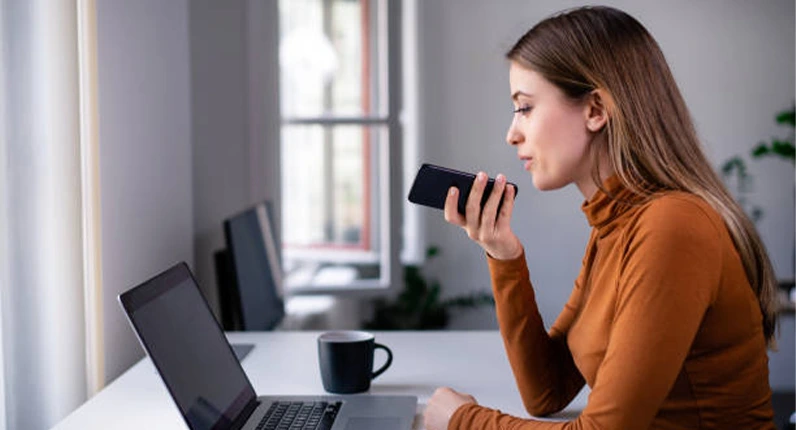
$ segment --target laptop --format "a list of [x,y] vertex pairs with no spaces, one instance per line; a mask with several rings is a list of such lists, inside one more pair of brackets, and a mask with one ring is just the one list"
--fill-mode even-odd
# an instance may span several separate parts
[[[411,430],[417,402],[414,396],[351,395],[341,396],[257,396],[248,378],[185,263],[179,263],[151,279],[120,295],[119,300],[139,340],[153,362],[189,428],[193,430],[224,430],[228,429],[257,430],[273,429],[390,430]],[[285,419],[293,420],[291,424],[279,423]]]

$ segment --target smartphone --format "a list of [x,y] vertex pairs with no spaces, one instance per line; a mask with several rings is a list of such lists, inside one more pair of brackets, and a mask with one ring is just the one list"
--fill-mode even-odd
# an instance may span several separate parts
[[[420,168],[415,178],[408,197],[410,202],[443,210],[449,187],[454,186],[459,189],[459,194],[457,207],[459,213],[465,214],[466,203],[476,175],[471,173],[456,170],[431,164],[425,163]],[[489,178],[481,200],[482,209],[491,194],[495,182],[494,178]],[[507,183],[514,187],[516,199],[518,188],[515,183]]]

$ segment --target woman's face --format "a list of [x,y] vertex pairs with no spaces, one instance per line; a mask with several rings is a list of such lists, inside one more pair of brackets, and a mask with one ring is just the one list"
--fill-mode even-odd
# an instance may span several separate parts
[[506,137],[507,142],[516,148],[519,157],[524,163],[525,170],[531,173],[534,186],[540,190],[551,190],[561,188],[571,183],[575,183],[588,199],[586,191],[592,183],[589,150],[592,134],[586,126],[589,115],[589,105],[585,102],[577,102],[567,98],[559,88],[534,71],[512,62],[510,69],[510,84],[515,113]]

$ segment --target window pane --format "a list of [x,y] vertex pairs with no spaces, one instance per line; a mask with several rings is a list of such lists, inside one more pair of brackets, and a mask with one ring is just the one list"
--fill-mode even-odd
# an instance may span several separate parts
[[365,276],[379,278],[379,263],[384,252],[379,233],[381,222],[377,197],[381,179],[378,173],[379,153],[386,144],[387,126],[335,125],[284,125],[282,129],[282,220],[283,248],[290,287],[290,272],[301,271],[315,272],[323,268],[320,262],[327,261],[347,264],[358,280]]
[[376,57],[379,33],[377,26],[376,2],[368,0],[280,0],[280,84],[282,114],[287,117],[348,116],[377,116],[382,115],[379,79],[382,61]]

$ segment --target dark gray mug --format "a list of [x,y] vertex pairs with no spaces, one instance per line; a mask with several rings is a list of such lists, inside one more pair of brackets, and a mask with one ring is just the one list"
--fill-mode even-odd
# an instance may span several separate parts
[[[332,331],[321,334],[318,338],[318,354],[320,369],[324,390],[333,393],[347,394],[367,391],[370,387],[371,380],[383,373],[392,364],[392,351],[387,347],[375,342],[374,334],[362,331]],[[383,349],[387,354],[387,360],[379,369],[373,371],[374,354],[376,349]]]

